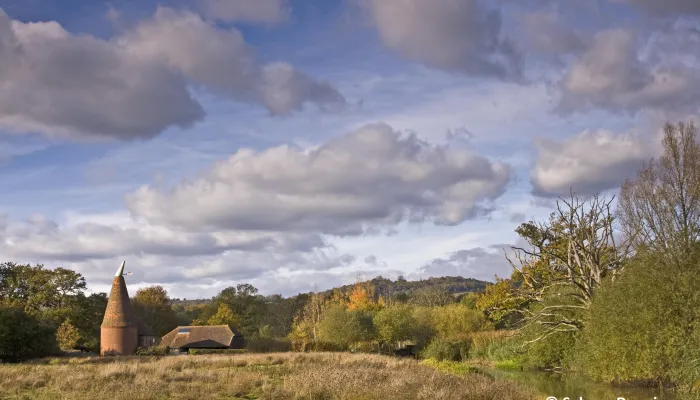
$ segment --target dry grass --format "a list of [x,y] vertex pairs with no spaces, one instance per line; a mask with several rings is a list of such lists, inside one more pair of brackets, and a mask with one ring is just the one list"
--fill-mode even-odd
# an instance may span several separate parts
[[514,400],[535,399],[535,394],[515,383],[495,381],[486,376],[474,374],[459,376],[441,372],[413,360],[363,354],[335,353],[273,353],[265,354],[151,357],[46,359],[38,362],[13,365],[0,365],[0,399],[107,399],[111,400],[164,399],[336,399],[507,399]]

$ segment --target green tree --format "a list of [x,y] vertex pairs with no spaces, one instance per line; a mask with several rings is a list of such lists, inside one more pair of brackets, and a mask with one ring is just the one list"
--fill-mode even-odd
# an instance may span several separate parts
[[440,336],[445,337],[462,337],[469,333],[493,329],[493,327],[482,312],[470,309],[462,304],[452,304],[447,306],[434,308],[434,324],[436,333]]
[[48,356],[58,352],[58,345],[56,341],[56,331],[52,327],[48,326],[36,317],[25,312],[22,308],[16,307],[12,307],[0,306],[0,361],[7,362],[18,362],[28,359]]
[[340,346],[347,347],[358,343],[372,340],[376,336],[371,313],[363,310],[358,310],[348,311],[343,305],[333,305],[325,314],[319,325],[320,339],[336,344]]
[[238,330],[240,326],[240,318],[233,312],[229,306],[225,304],[221,304],[218,309],[216,313],[208,319],[204,325],[227,325],[234,330]]
[[379,339],[394,344],[404,341],[414,340],[415,336],[415,330],[417,322],[414,316],[414,312],[413,307],[403,304],[396,304],[384,308],[377,313],[374,318],[374,325],[376,328]]
[[205,309],[199,319],[208,318],[215,314],[221,304],[227,305],[240,320],[239,328],[244,335],[248,337],[254,337],[259,328],[265,324],[264,317],[268,311],[268,307],[264,296],[258,295],[258,289],[248,283],[239,284],[235,287],[229,287],[223,290],[216,296],[212,299],[212,303]]
[[178,326],[180,321],[176,313],[171,306],[167,291],[161,286],[152,286],[139,289],[132,300],[133,307],[136,314],[158,334],[162,336],[173,329]]

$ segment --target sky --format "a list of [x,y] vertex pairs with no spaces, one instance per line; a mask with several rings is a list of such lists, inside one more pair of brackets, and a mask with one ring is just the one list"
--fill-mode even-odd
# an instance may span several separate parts
[[376,277],[422,279],[434,276],[461,276],[492,281],[512,272],[504,254],[519,240],[515,230],[521,222],[546,219],[559,196],[603,194],[609,196],[646,161],[660,154],[663,123],[695,120],[700,110],[700,3],[696,0],[263,0],[0,0],[0,254],[7,261],[75,269],[85,277],[91,291],[107,291],[119,262],[126,260],[130,289],[162,284],[173,298],[209,298],[232,284],[251,283],[264,294],[292,295]]

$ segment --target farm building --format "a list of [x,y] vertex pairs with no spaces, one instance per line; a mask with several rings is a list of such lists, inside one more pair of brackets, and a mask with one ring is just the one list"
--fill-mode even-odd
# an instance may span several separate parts
[[186,351],[190,349],[240,349],[244,347],[244,338],[240,333],[232,329],[227,325],[219,325],[215,326],[181,326],[176,328],[167,334],[162,339],[161,344],[168,346],[173,350]]
[[159,338],[155,334],[152,329],[137,318],[132,309],[124,277],[124,270],[125,262],[122,262],[114,278],[103,321],[101,327],[100,355],[124,355],[133,354],[139,346],[148,347],[157,343]]

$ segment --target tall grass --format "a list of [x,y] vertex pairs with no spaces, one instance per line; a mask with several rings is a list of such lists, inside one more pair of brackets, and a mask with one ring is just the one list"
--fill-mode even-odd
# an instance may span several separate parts
[[460,376],[439,371],[416,361],[376,355],[339,353],[287,353],[261,354],[149,357],[48,359],[30,363],[11,365],[0,365],[0,399],[86,399],[107,398],[111,400],[224,398],[287,399],[457,399],[492,400],[501,399],[520,400],[537,398],[535,394],[515,383],[494,381],[483,375],[471,374]]

